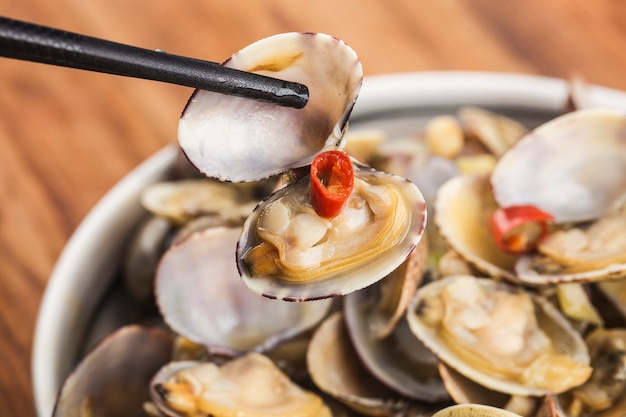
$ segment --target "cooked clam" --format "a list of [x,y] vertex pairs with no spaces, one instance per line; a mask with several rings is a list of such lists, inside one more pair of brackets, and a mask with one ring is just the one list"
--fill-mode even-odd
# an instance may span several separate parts
[[366,415],[381,416],[389,416],[407,407],[407,401],[400,398],[400,395],[384,385],[371,375],[360,361],[355,351],[345,326],[342,313],[338,311],[326,319],[316,331],[309,345],[307,360],[308,368],[312,379],[318,388],[357,411]]
[[437,192],[434,208],[434,221],[441,235],[449,246],[460,256],[477,269],[495,278],[503,278],[512,282],[518,281],[514,272],[514,268],[517,257],[501,250],[496,244],[488,227],[488,219],[497,207],[490,189],[488,176],[484,174],[467,174],[452,178],[442,185]]
[[528,132],[528,129],[520,123],[510,118],[489,111],[481,108],[468,106],[460,109],[458,115],[467,135],[477,139],[494,155],[498,157],[505,153],[508,149]]
[[380,338],[376,326],[372,325],[375,320],[378,308],[375,294],[382,281],[365,289],[347,295],[344,300],[344,314],[347,331],[355,351],[363,364],[379,381],[408,398],[428,403],[444,402],[450,399],[438,372],[437,365],[438,359],[424,345],[421,341],[413,336],[405,317],[395,325],[392,332],[384,338]]
[[259,40],[236,53],[223,64],[228,67],[301,83],[308,87],[310,98],[304,109],[290,109],[273,104],[197,90],[189,100],[179,123],[179,144],[193,165],[207,176],[235,182],[251,181],[266,178],[296,167],[308,165],[317,153],[340,146],[342,136],[362,82],[362,67],[355,52],[342,41],[328,35],[308,33],[285,33]]
[[193,416],[204,415],[218,417],[238,416],[275,417],[286,416],[319,417],[331,417],[330,410],[319,396],[310,391],[305,390],[291,381],[269,358],[258,353],[250,353],[244,356],[227,362],[221,366],[211,362],[187,362],[171,363],[157,374],[152,384],[151,394],[154,402],[165,414],[177,416]]
[[366,319],[369,323],[369,329],[375,338],[382,339],[390,335],[394,330],[400,321],[404,319],[406,311],[416,290],[422,281],[426,271],[429,246],[428,239],[424,236],[403,264],[394,270],[369,291],[364,291],[361,295],[356,297],[361,299],[369,297],[371,305]]
[[597,281],[610,278],[614,279],[626,276],[626,236],[623,232],[626,227],[626,210],[623,209],[610,213],[588,224],[574,226],[554,231],[548,235],[539,243],[536,254],[529,254],[519,261],[516,267],[520,280],[532,284],[542,284],[577,281]]
[[464,376],[443,362],[439,361],[439,370],[443,381],[448,392],[457,404],[481,404],[499,408],[527,417],[534,416],[533,412],[537,409],[538,401],[537,397],[527,396],[518,396],[506,394],[491,390],[476,382]]
[[510,397],[510,395],[491,390],[476,382],[466,377],[443,362],[439,361],[438,366],[440,375],[448,393],[457,404],[481,404],[493,406],[503,409]]
[[520,415],[495,407],[486,405],[474,404],[460,404],[458,405],[450,406],[443,409],[434,414],[432,417],[521,417]]
[[617,209],[626,200],[626,140],[626,118],[623,112],[606,109],[587,109],[565,114],[542,125],[521,139],[502,156],[493,172],[491,179],[495,198],[501,207],[520,205],[533,205],[552,215],[557,223],[593,220]]
[[133,236],[129,239],[124,256],[122,266],[122,279],[125,288],[138,304],[145,304],[152,301],[154,292],[154,274],[161,256],[166,246],[166,241],[173,228],[169,221],[159,216],[147,216],[134,231]]
[[331,300],[321,300],[310,303],[283,303],[261,297],[248,290],[241,281],[235,264],[234,253],[237,240],[241,232],[240,228],[216,227],[192,234],[188,239],[174,245],[165,253],[157,270],[156,281],[156,299],[165,321],[179,334],[195,342],[208,346],[212,351],[230,355],[252,350],[265,351],[305,331],[321,321],[329,308]]
[[514,395],[541,395],[563,392],[584,382],[591,373],[587,349],[581,337],[553,306],[541,298],[532,296],[518,287],[472,276],[453,276],[425,285],[417,292],[409,311],[408,319],[413,333],[443,361],[460,373],[490,389]]
[[149,399],[149,382],[158,369],[167,363],[171,354],[172,336],[161,329],[133,325],[120,328],[94,347],[82,360],[63,384],[53,412],[53,417],[78,416],[108,416],[117,415],[139,416],[144,415],[142,410],[143,402]]
[[237,259],[241,275],[246,285],[255,292],[267,297],[295,301],[302,301],[343,295],[367,286],[383,278],[404,262],[420,240],[426,224],[426,207],[422,195],[415,185],[403,178],[354,163],[354,188],[342,212],[331,220],[317,215],[310,202],[310,177],[305,177],[275,193],[259,205],[247,219],[237,249]]
[[183,224],[193,218],[205,215],[217,215],[226,220],[231,220],[235,221],[243,219],[252,211],[256,204],[254,197],[254,188],[250,186],[228,184],[204,178],[206,179],[189,179],[173,181],[165,181],[152,184],[143,191],[141,198],[142,205],[149,211],[156,215],[166,218],[175,224]]

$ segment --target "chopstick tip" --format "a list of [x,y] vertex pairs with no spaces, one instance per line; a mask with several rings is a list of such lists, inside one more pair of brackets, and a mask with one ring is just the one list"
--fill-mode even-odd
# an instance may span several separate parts
[[285,82],[283,86],[276,92],[276,97],[278,100],[278,104],[289,107],[300,109],[305,107],[309,99],[309,91],[307,86],[303,84],[292,82]]

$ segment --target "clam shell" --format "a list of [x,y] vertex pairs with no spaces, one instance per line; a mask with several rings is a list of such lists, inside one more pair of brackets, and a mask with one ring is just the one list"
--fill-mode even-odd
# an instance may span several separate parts
[[135,300],[139,303],[147,303],[153,301],[154,287],[154,275],[160,258],[166,246],[165,242],[172,229],[171,222],[159,216],[149,216],[138,225],[128,243],[123,257],[122,272],[122,281],[124,286]]
[[436,413],[431,417],[521,417],[520,415],[495,407],[491,406],[476,404],[460,404],[444,408]]
[[355,350],[364,366],[383,383],[406,397],[430,403],[450,400],[437,369],[437,358],[412,334],[405,317],[395,326],[393,332],[383,339],[379,338],[375,329],[371,325],[376,314],[376,299],[373,295],[382,281],[367,288],[348,295],[344,298],[344,316],[349,335]]
[[205,179],[190,179],[171,181],[165,181],[152,184],[145,189],[140,197],[143,207],[154,214],[165,218],[177,224],[182,224],[194,218],[206,215],[217,215],[227,220],[243,219],[251,212],[255,205],[253,188],[248,186],[228,184],[204,178]]
[[403,263],[419,242],[424,232],[426,221],[426,205],[418,188],[405,178],[400,177],[355,164],[354,169],[355,177],[373,178],[373,180],[391,184],[398,189],[410,212],[409,226],[401,240],[397,245],[381,249],[376,255],[351,265],[334,270],[318,278],[304,281],[283,280],[281,276],[269,275],[253,275],[244,261],[245,254],[261,242],[257,235],[257,225],[260,215],[269,204],[289,194],[293,194],[303,201],[307,201],[310,185],[308,176],[278,191],[258,205],[246,221],[237,248],[237,260],[240,274],[246,286],[255,292],[266,297],[292,301],[308,301],[344,295],[372,284],[385,277]]
[[510,397],[510,395],[491,390],[459,373],[451,367],[440,361],[438,365],[440,375],[447,390],[454,401],[458,404],[482,404],[502,408],[505,406]]
[[497,209],[497,205],[491,193],[489,178],[486,174],[468,174],[452,178],[441,186],[437,194],[434,207],[434,221],[440,234],[449,246],[459,255],[478,270],[495,278],[503,278],[511,282],[519,281],[513,272],[517,257],[504,252],[497,247],[488,228],[488,220],[492,213]]
[[204,362],[192,360],[177,360],[165,364],[156,372],[150,382],[149,387],[150,398],[160,412],[169,417],[180,417],[180,413],[179,413],[167,406],[162,396],[158,392],[156,388],[159,384],[166,382],[169,378],[179,372],[199,365]]
[[555,269],[551,271],[539,271],[536,265],[542,263],[543,256],[534,254],[530,254],[520,257],[515,266],[516,273],[520,281],[532,285],[546,285],[575,282],[590,282],[603,281],[609,279],[617,279],[626,277],[626,263],[618,263],[609,265],[603,268],[587,271],[572,272],[567,270],[567,268]]
[[542,125],[524,137],[505,153],[496,165],[491,178],[495,199],[501,207],[517,205],[533,205],[551,214],[558,223],[583,221],[598,218],[618,208],[626,198],[626,131],[626,118],[623,112],[606,109],[587,109],[565,114]]
[[181,117],[178,130],[179,144],[192,164],[207,176],[235,182],[251,181],[266,178],[296,167],[308,165],[317,153],[339,146],[350,114],[361,86],[363,75],[361,65],[355,52],[343,42],[329,35],[309,33],[284,33],[260,40],[235,53],[224,65],[228,67],[304,84],[309,88],[309,101],[303,109],[294,109],[247,99],[198,90],[193,93]]
[[307,365],[312,379],[318,388],[355,410],[367,415],[387,416],[407,406],[406,400],[402,400],[399,395],[394,392],[373,377],[361,363],[350,340],[341,312],[336,312],[326,319],[316,331],[310,343],[307,353]]
[[209,415],[224,416],[268,416],[285,417],[293,415],[323,417],[331,417],[330,411],[321,398],[316,394],[297,385],[286,375],[267,357],[258,353],[250,353],[223,363],[187,361],[172,362],[160,369],[151,382],[150,389],[151,397],[161,412],[173,417]]
[[[421,283],[426,271],[429,245],[425,234],[416,247],[403,264],[398,267],[386,277],[374,285],[377,289],[373,308],[368,316],[369,326],[374,336],[380,339],[385,338],[391,334],[397,326],[405,317],[406,311],[417,288]],[[364,294],[370,291],[364,290]]]
[[528,132],[528,129],[517,121],[502,115],[493,113],[481,108],[468,106],[459,109],[458,115],[467,134],[471,135],[485,145],[493,155],[498,157],[505,153],[510,147]]
[[98,417],[116,415],[143,415],[142,404],[149,399],[149,383],[153,375],[169,360],[173,338],[161,329],[134,325],[123,327],[111,334],[86,355],[63,384],[52,417],[83,415]]
[[564,282],[586,282],[620,278],[626,276],[626,240],[623,234],[623,230],[626,225],[626,212],[621,211],[610,213],[595,221],[565,230],[558,230],[547,236],[538,246],[538,253],[525,256],[520,259],[516,265],[516,271],[521,281],[531,284],[548,284]]
[[537,408],[539,402],[537,397],[527,396],[513,396],[491,390],[467,378],[447,365],[443,362],[439,362],[439,371],[446,387],[451,396],[457,404],[481,404],[495,407],[527,417],[534,416],[534,412]]
[[167,324],[179,334],[195,342],[206,345],[216,352],[224,354],[235,354],[250,350],[265,351],[310,328],[322,320],[330,307],[331,299],[306,304],[283,303],[261,297],[248,290],[241,281],[237,270],[234,255],[237,240],[241,232],[240,228],[217,227],[195,233],[181,242],[172,246],[164,255],[157,270],[156,281],[156,301]]
[[[527,396],[532,395],[536,396],[550,394],[551,390],[521,382],[515,379],[489,372],[481,368],[478,363],[472,363],[469,353],[461,355],[449,340],[439,330],[439,326],[430,324],[424,315],[426,306],[439,304],[442,291],[449,285],[471,280],[485,290],[492,291],[501,291],[514,294],[522,290],[511,285],[486,279],[469,276],[451,276],[440,280],[432,282],[423,287],[417,292],[409,309],[408,316],[408,321],[412,331],[439,359],[466,377],[492,390],[513,395]],[[584,341],[571,325],[558,311],[554,306],[542,298],[530,295],[533,305],[538,325],[550,340],[555,353],[565,355],[583,366],[589,364],[589,356]],[[477,319],[473,316],[465,318],[471,321]]]

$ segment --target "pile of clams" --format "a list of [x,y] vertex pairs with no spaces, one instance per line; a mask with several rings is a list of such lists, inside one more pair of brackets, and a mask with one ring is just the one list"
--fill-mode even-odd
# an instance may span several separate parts
[[626,413],[626,115],[610,109],[569,108],[540,126],[530,126],[485,109],[464,106],[455,113],[432,117],[424,127],[407,137],[390,137],[383,131],[348,131],[348,121],[362,82],[362,68],[354,51],[342,41],[323,34],[288,33],[261,40],[234,54],[224,65],[305,84],[311,100],[300,110],[203,91],[193,93],[180,120],[179,141],[183,156],[173,180],[149,186],[141,198],[147,214],[132,237],[123,266],[124,292],[139,313],[133,325],[124,326],[91,348],[61,388],[54,416],[366,416],[618,417]]

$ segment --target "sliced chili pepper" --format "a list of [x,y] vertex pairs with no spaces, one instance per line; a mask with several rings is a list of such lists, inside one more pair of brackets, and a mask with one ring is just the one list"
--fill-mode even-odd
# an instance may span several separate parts
[[548,231],[548,223],[555,221],[553,216],[532,205],[516,205],[497,209],[490,218],[489,223],[489,228],[497,246],[504,251],[515,254],[527,253],[535,249],[539,242],[544,238]]
[[340,214],[344,207],[354,187],[354,173],[352,163],[349,157],[345,152],[337,150],[330,150],[322,153],[316,156],[311,165],[310,171],[311,175],[311,203],[317,214],[322,217],[327,218],[333,218]]

